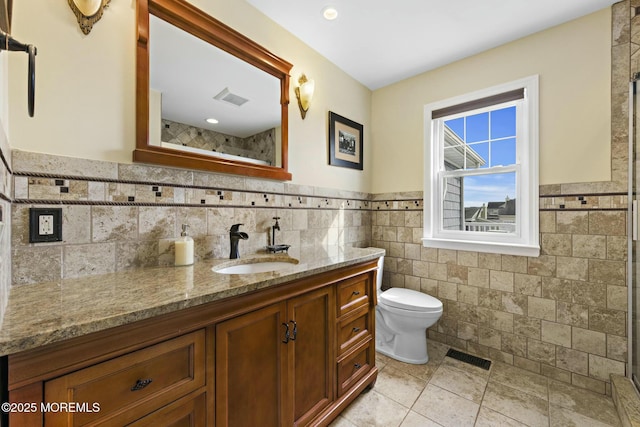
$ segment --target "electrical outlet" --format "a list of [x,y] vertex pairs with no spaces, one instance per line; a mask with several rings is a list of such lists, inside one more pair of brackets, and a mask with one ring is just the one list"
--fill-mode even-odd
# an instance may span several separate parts
[[39,231],[39,235],[52,235],[54,230],[53,229],[53,215],[41,215],[38,217]]
[[32,243],[49,242],[62,241],[62,208],[30,208],[29,237],[29,242]]

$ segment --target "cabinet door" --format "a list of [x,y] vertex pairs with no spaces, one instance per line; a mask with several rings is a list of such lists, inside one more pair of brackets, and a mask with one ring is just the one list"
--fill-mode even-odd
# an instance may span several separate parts
[[216,325],[216,426],[242,427],[253,426],[274,427],[283,425],[283,415],[286,411],[286,392],[285,388],[288,378],[285,336],[286,327],[289,319],[285,318],[287,305],[283,302],[230,319]]
[[305,425],[330,404],[334,398],[334,362],[335,312],[334,289],[331,285],[322,289],[288,300],[288,318],[294,331],[292,335],[288,350],[289,354],[289,365],[292,370],[290,380],[293,405],[294,425]]

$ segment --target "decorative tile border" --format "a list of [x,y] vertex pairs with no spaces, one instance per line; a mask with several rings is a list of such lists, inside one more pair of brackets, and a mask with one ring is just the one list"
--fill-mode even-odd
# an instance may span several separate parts
[[[291,194],[266,191],[254,191],[197,186],[152,184],[129,181],[82,179],[64,176],[35,176],[23,173],[14,173],[14,199],[15,203],[119,204],[124,204],[168,206],[172,205],[236,207],[259,207],[303,209],[335,209],[385,211],[420,211],[424,209],[423,199],[411,193],[412,197],[381,200],[374,196],[375,200],[337,197],[322,197],[304,194]],[[547,195],[540,197],[540,210],[627,210],[628,196],[623,193],[602,194],[568,195]]]
[[372,202],[372,210],[389,210],[396,211],[394,210],[407,211],[422,211],[424,207],[423,202],[423,197],[414,199],[398,200],[390,200],[376,201]]
[[628,209],[628,196],[624,193],[610,193],[608,194],[563,195],[549,196],[540,197],[540,210],[544,211],[553,210],[624,210]]
[[34,174],[16,173],[14,177],[14,201],[18,203],[115,205],[150,205],[165,206],[178,205],[212,207],[257,207],[304,209],[318,209],[369,210],[372,203],[366,199],[337,197],[333,196],[327,197],[260,191],[241,190],[187,185],[180,186],[144,183],[128,181],[81,179],[64,176],[34,176]]
[[[613,193],[597,194],[589,193],[582,195],[567,194],[547,195],[539,197],[539,207],[540,211],[570,210],[612,210],[619,211],[628,209],[628,198],[627,193]],[[394,198],[390,198],[386,200],[381,200],[374,196],[370,207],[374,211],[422,211],[424,207],[422,196],[403,199]],[[402,196],[403,192],[397,195]]]

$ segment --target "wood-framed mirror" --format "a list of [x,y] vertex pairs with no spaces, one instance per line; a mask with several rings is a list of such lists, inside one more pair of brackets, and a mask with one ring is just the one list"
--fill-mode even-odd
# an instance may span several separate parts
[[133,161],[191,169],[196,169],[278,180],[292,180],[288,169],[288,119],[289,87],[291,64],[184,0],[137,0],[137,51],[136,110],[136,148],[133,153]]

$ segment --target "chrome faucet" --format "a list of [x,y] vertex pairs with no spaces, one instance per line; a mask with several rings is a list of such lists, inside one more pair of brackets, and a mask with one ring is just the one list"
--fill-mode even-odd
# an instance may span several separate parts
[[230,230],[230,254],[229,259],[235,259],[239,258],[239,253],[238,248],[239,244],[239,240],[247,240],[249,237],[247,233],[239,231],[239,227],[244,224],[233,224]]

